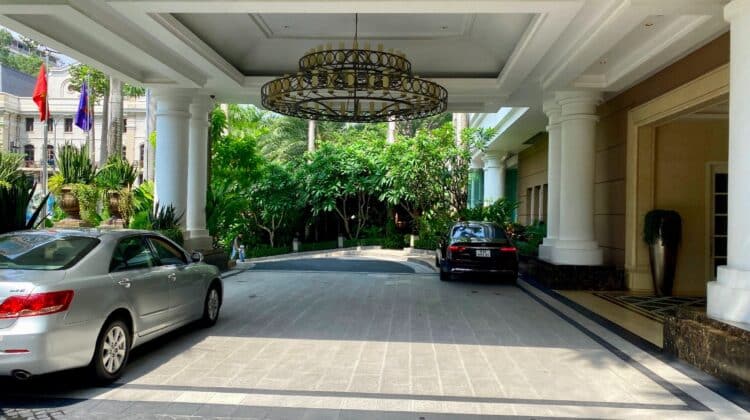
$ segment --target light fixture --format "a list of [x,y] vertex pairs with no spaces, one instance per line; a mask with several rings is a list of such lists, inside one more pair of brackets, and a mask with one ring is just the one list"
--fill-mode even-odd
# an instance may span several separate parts
[[358,15],[355,15],[355,34],[351,50],[344,47],[343,41],[336,50],[329,43],[326,47],[320,46],[311,50],[299,60],[299,70],[296,74],[283,76],[267,83],[261,88],[262,104],[265,108],[281,114],[307,119],[346,122],[378,122],[419,119],[445,112],[447,105],[447,90],[438,84],[413,75],[410,63],[403,52],[390,50],[384,52],[382,44],[373,50],[368,43],[360,49],[358,38]]

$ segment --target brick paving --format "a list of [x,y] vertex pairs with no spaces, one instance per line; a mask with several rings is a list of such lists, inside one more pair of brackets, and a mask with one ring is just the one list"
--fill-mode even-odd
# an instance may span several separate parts
[[80,372],[57,374],[28,385],[19,386],[5,382],[0,397],[0,413],[7,418],[246,418],[269,419],[466,419],[515,417],[656,418],[741,418],[748,413],[665,364],[545,295],[510,284],[466,281],[443,283],[433,274],[262,271],[248,271],[225,279],[226,298],[219,323],[211,329],[186,328],[136,350],[124,378],[111,387],[96,387],[78,380]]

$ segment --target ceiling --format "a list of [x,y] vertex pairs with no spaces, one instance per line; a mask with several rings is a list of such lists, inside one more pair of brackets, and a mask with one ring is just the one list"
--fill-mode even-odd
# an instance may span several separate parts
[[260,87],[275,76],[296,71],[298,58],[313,46],[351,42],[354,28],[353,16],[360,14],[359,39],[377,49],[377,44],[403,51],[412,62],[415,73],[445,86],[449,91],[448,111],[494,114],[503,107],[513,109],[511,124],[507,118],[484,118],[485,123],[497,122],[499,135],[491,147],[498,150],[517,151],[527,139],[546,128],[546,118],[541,109],[542,102],[561,89],[596,89],[609,98],[660,70],[728,30],[722,11],[728,0],[274,0],[1,0],[0,23],[85,63],[91,64],[124,80],[157,89],[179,88],[190,94],[214,95],[221,102],[260,103]]
[[[418,74],[425,77],[442,77],[493,78],[498,76],[533,17],[531,14],[419,14],[363,14],[359,16],[358,37],[361,46],[370,45],[374,50],[380,43],[384,48],[404,51]],[[327,45],[337,49],[342,41],[350,48],[354,37],[355,27],[353,14],[175,14],[174,18],[205,42],[222,57],[246,76],[269,76],[296,72],[299,58],[311,48]]]

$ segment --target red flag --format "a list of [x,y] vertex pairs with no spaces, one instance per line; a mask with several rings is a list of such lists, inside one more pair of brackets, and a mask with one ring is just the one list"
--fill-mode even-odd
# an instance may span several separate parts
[[39,74],[36,83],[33,94],[33,100],[37,105],[39,109],[40,115],[40,121],[45,121],[48,115],[47,92],[47,84],[46,69],[43,64],[40,68]]

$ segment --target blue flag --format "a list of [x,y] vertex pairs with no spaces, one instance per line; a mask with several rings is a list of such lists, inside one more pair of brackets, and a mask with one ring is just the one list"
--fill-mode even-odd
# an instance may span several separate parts
[[85,81],[81,87],[79,103],[75,118],[75,125],[87,132],[91,129],[93,122],[93,117],[91,114],[91,110],[89,106],[89,102],[88,87]]

